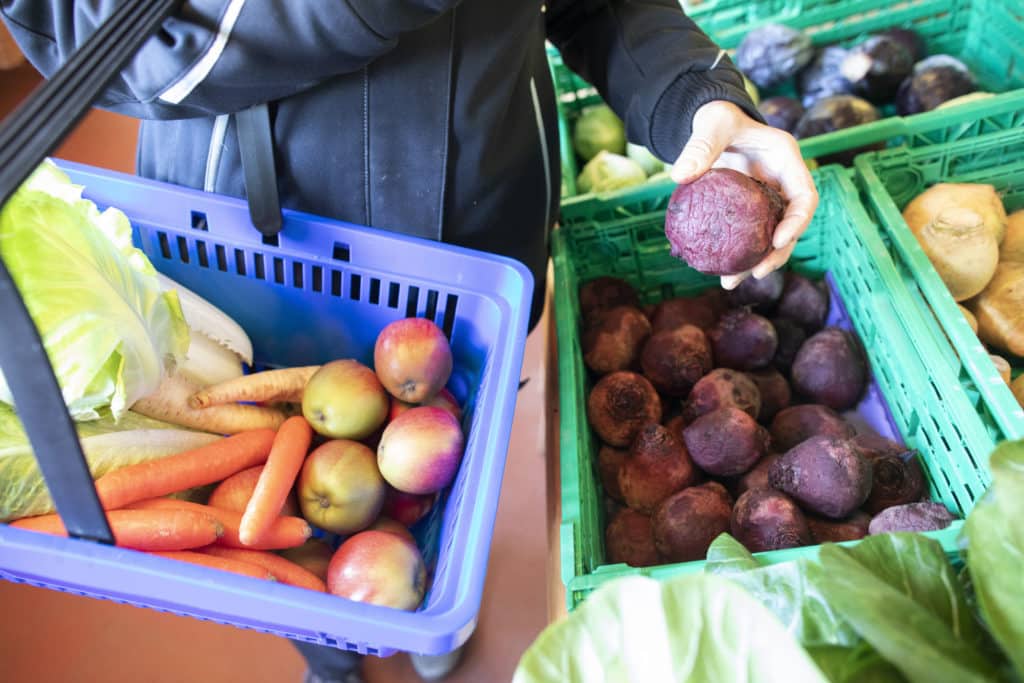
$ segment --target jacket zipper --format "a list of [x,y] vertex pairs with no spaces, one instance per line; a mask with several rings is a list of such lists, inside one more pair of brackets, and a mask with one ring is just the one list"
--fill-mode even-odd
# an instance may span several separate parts
[[545,217],[544,230],[550,228],[551,205],[552,191],[550,159],[547,141],[547,136],[535,80],[532,76],[530,82],[530,90],[538,132],[538,139],[540,144],[544,168],[545,180]]
[[206,163],[203,188],[205,192],[211,193],[215,192],[217,176],[230,115],[218,115],[214,122],[209,145]]

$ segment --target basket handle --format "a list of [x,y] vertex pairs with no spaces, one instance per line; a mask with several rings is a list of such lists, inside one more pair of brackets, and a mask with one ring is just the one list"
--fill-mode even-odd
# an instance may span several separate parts
[[261,103],[234,114],[250,216],[253,225],[265,236],[274,236],[281,232],[283,221],[278,191],[268,104]]
[[[0,347],[0,363],[45,482],[69,536],[113,545],[114,539],[97,494],[77,433],[37,330],[5,264],[0,257],[0,320],[4,321],[5,335]],[[0,206],[7,202],[22,183],[78,123],[114,77],[179,4],[180,0],[125,0],[49,80],[43,83],[0,127]]]

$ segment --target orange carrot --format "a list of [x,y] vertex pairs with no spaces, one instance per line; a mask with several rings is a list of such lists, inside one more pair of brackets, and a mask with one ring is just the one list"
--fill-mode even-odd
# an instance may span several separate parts
[[234,378],[200,390],[191,395],[188,402],[190,407],[198,409],[238,402],[255,402],[264,403],[289,402],[296,403],[301,402],[303,392],[308,381],[321,366],[303,366],[263,371]]
[[223,526],[223,532],[216,544],[227,547],[240,548],[247,547],[254,550],[277,550],[301,546],[311,536],[312,530],[307,521],[299,517],[279,517],[256,545],[245,546],[239,537],[239,528],[243,517],[240,513],[191,502],[168,498],[157,498],[130,504],[129,509],[182,509],[198,511],[215,517]]
[[156,460],[130,465],[101,476],[95,483],[103,507],[108,510],[121,508],[133,502],[166,495],[187,489],[217,482],[245,468],[265,462],[276,434],[272,429],[243,432],[204,446]]
[[[216,517],[198,511],[183,509],[154,509],[150,510],[117,510],[107,512],[107,518],[117,546],[139,550],[160,551],[186,550],[213,544],[223,534],[223,527]],[[60,515],[50,514],[16,520],[10,526],[54,535],[68,536]]]
[[[211,493],[207,501],[210,506],[243,513],[255,488],[265,465],[258,465],[241,471],[222,481]],[[281,514],[287,516],[297,516],[301,514],[297,500],[294,494],[290,494],[281,510]]]
[[270,453],[243,514],[239,535],[244,545],[254,545],[269,529],[278,517],[301,469],[312,439],[312,428],[303,416],[288,418],[278,431]]
[[270,552],[227,548],[215,546],[204,548],[201,552],[217,557],[247,562],[262,567],[271,573],[279,582],[321,592],[326,592],[326,586],[324,582],[308,570],[285,558]]
[[154,551],[149,554],[199,565],[265,580],[276,581],[275,577],[263,567],[234,559],[221,558],[195,551]]

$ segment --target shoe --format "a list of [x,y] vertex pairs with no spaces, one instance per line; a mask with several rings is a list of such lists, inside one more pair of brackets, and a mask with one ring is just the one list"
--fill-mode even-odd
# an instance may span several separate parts
[[307,669],[304,674],[303,683],[365,683],[365,680],[359,671],[352,671],[342,674],[340,678],[324,678]]
[[462,649],[461,647],[449,653],[436,656],[419,655],[410,653],[410,659],[414,669],[421,679],[425,681],[437,681],[441,680],[454,670],[460,661]]

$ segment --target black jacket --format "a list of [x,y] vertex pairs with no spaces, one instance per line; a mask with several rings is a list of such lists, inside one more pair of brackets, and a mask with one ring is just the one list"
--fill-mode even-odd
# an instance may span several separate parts
[[[545,38],[559,48],[567,65],[594,84],[626,123],[629,140],[647,146],[663,160],[675,160],[688,136],[693,111],[712,99],[730,100],[756,116],[737,70],[681,10],[677,0],[552,0],[547,4],[506,0],[190,0],[144,47],[97,105],[142,119],[136,171],[142,176],[228,195],[246,196],[233,112],[268,101],[281,203],[305,211],[510,256],[528,265],[537,280],[538,303],[543,295],[548,231],[556,218],[561,180],[555,99],[545,56]],[[0,0],[8,27],[33,65],[48,77],[118,4],[118,0]],[[535,304],[531,327],[541,309]]]

